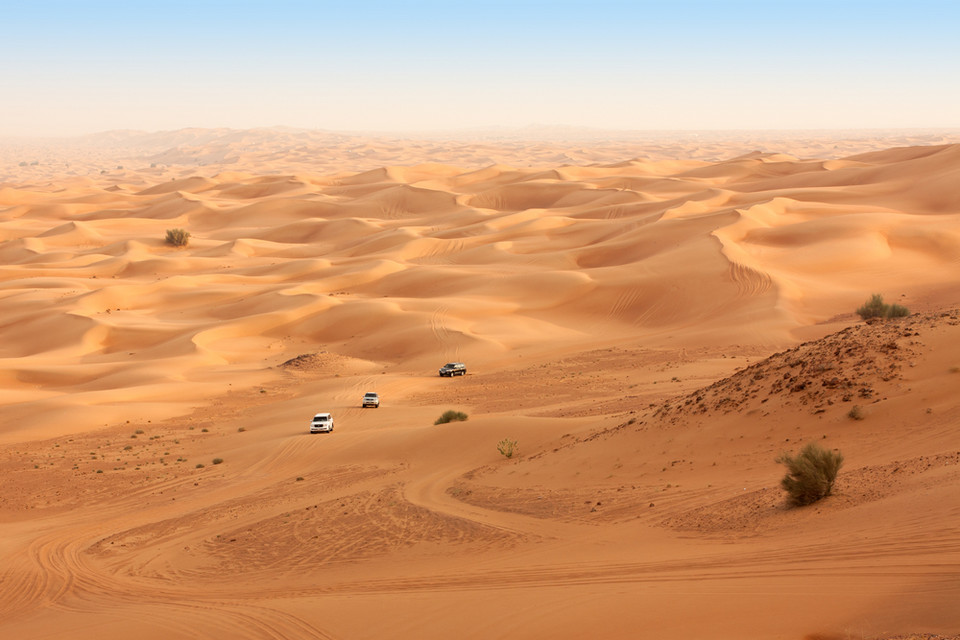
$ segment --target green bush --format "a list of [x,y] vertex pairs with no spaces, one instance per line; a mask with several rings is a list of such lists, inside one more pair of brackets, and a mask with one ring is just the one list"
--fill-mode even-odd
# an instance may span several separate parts
[[906,317],[910,315],[909,311],[906,307],[896,304],[891,304],[887,309],[887,318],[893,318]]
[[214,465],[218,465],[222,463],[224,459],[220,458],[215,458],[211,461]]
[[465,413],[453,410],[447,410],[433,423],[436,425],[443,424],[455,421],[465,421],[469,418]]
[[855,311],[864,320],[868,320],[878,318],[887,319],[892,318],[905,317],[909,315],[908,309],[900,305],[895,304],[889,305],[883,302],[883,297],[879,294],[873,294],[869,300]]
[[177,228],[167,230],[165,239],[166,243],[176,247],[184,247],[188,244],[190,233],[183,229]]
[[788,471],[781,481],[781,486],[788,494],[790,502],[796,506],[808,505],[830,495],[836,476],[844,461],[843,455],[838,451],[827,450],[814,443],[808,443],[796,457],[785,453],[777,458],[776,462],[784,464]]
[[518,450],[518,442],[514,440],[510,440],[505,438],[498,443],[497,448],[499,453],[507,458],[512,458]]

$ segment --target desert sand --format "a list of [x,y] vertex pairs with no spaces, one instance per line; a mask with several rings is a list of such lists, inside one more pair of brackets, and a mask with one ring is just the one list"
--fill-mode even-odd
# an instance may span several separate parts
[[[0,638],[328,638],[654,638],[805,639],[947,637],[960,633],[960,140],[958,132],[604,135],[538,131],[459,138],[380,137],[273,129],[101,134],[77,140],[4,140],[0,155]],[[846,458],[832,496],[805,508],[787,507],[776,457],[814,440]],[[875,293],[914,312],[907,318],[866,325],[853,311]],[[309,420],[319,410],[335,414],[334,433],[310,435]],[[467,363],[467,376],[441,379],[436,370],[448,360]],[[190,231],[186,248],[165,244],[166,230]],[[433,424],[448,408],[467,413],[468,421]],[[380,409],[359,407],[367,390],[381,394]],[[507,459],[496,447],[504,439],[517,442],[517,455]]]

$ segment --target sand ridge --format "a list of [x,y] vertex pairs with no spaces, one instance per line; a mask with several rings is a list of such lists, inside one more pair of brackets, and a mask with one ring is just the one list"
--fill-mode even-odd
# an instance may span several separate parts
[[[957,265],[960,260],[960,147],[954,144],[876,148],[890,137],[783,136],[776,150],[750,151],[757,139],[727,135],[557,143],[418,141],[270,130],[188,130],[171,134],[120,134],[43,148],[72,165],[8,163],[0,185],[1,365],[0,630],[19,637],[96,636],[288,638],[639,636],[741,638],[866,637],[957,632],[957,502]],[[778,488],[777,454],[812,440],[843,450],[848,461],[833,497],[807,510],[787,509]],[[916,312],[912,318],[865,326],[852,311],[875,292]],[[309,436],[306,423],[320,409],[335,413],[334,434]],[[441,380],[435,369],[451,359],[468,363],[468,376]],[[171,227],[190,230],[189,246],[175,249],[162,239]],[[432,424],[449,407],[470,413],[466,423]],[[507,460],[495,448],[504,437],[519,441],[519,457]],[[381,409],[359,408],[365,391],[381,393]],[[39,147],[4,146],[4,159]],[[856,403],[865,419],[848,417]]]

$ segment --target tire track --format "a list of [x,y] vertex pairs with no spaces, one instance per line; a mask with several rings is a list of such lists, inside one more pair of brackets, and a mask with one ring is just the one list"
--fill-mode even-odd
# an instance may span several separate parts
[[210,625],[210,612],[216,612],[216,628],[209,630],[221,637],[286,640],[305,638],[333,639],[331,635],[304,619],[268,606],[254,604],[250,600],[263,601],[264,593],[255,585],[244,587],[232,582],[227,588],[214,588],[215,596],[205,596],[195,579],[177,581],[172,574],[151,577],[107,571],[87,557],[94,541],[103,537],[104,530],[122,523],[122,519],[115,518],[104,525],[78,528],[67,520],[55,530],[39,537],[30,543],[14,565],[5,567],[0,575],[0,619],[9,623],[47,609],[54,609],[65,613],[90,614],[108,610],[121,614],[128,608],[134,611],[129,617],[139,626],[148,621],[150,629],[163,629],[178,637],[211,637],[200,630]]
[[632,311],[641,298],[641,291],[637,288],[631,287],[619,295],[617,299],[608,312],[608,316],[617,320],[634,317]]
[[[895,553],[896,563],[878,564],[875,555],[855,541],[838,548],[830,542],[735,556],[721,552],[688,559],[674,559],[631,562],[596,562],[514,566],[489,570],[340,583],[322,586],[324,592],[367,594],[419,591],[487,591],[558,587],[628,584],[693,584],[742,580],[803,579],[807,585],[810,579],[818,579],[820,585],[835,584],[835,591],[842,594],[853,582],[872,583],[888,581],[892,592],[901,591],[904,571],[932,580],[931,592],[955,594],[960,576],[960,565],[943,562],[935,547],[918,554]],[[896,551],[906,550],[902,545],[894,544]],[[949,551],[956,553],[956,545]]]
[[520,514],[488,509],[461,501],[448,494],[447,490],[465,471],[459,467],[451,467],[422,475],[415,480],[404,484],[403,495],[410,503],[440,514],[472,522],[495,531],[499,531],[518,536],[523,540],[550,539],[583,531],[580,526],[553,521],[549,522]]
[[430,324],[433,335],[436,341],[440,345],[443,355],[444,361],[459,361],[460,355],[460,345],[454,341],[453,337],[454,333],[448,328],[447,321],[448,313],[450,308],[449,305],[439,305],[431,315]]

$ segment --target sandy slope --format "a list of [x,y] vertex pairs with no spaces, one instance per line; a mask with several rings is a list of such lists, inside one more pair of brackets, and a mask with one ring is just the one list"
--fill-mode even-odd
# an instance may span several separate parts
[[[775,152],[740,152],[749,141],[661,139],[651,154],[615,157],[623,142],[463,144],[324,138],[326,153],[311,169],[312,139],[288,132],[197,131],[135,140],[154,168],[91,170],[133,139],[126,133],[59,148],[72,167],[9,164],[0,187],[0,404],[0,586],[0,633],[5,637],[284,638],[489,637],[866,638],[960,631],[960,449],[957,445],[960,227],[960,146],[947,144],[877,150],[847,141],[849,155],[808,153],[837,146],[835,138],[791,140]],[[785,509],[775,457],[812,439],[842,450],[848,460],[834,496],[811,508]],[[875,291],[921,315],[867,327],[851,312]],[[336,414],[334,434],[307,436],[308,417],[322,409]],[[440,380],[435,369],[449,359],[468,362],[469,376]],[[178,226],[193,233],[188,248],[166,246],[163,233]],[[432,425],[448,407],[469,412],[468,422]],[[495,447],[504,437],[519,441],[520,457],[505,460]],[[381,409],[358,408],[365,390],[382,394]],[[847,417],[856,404],[866,419]]]

